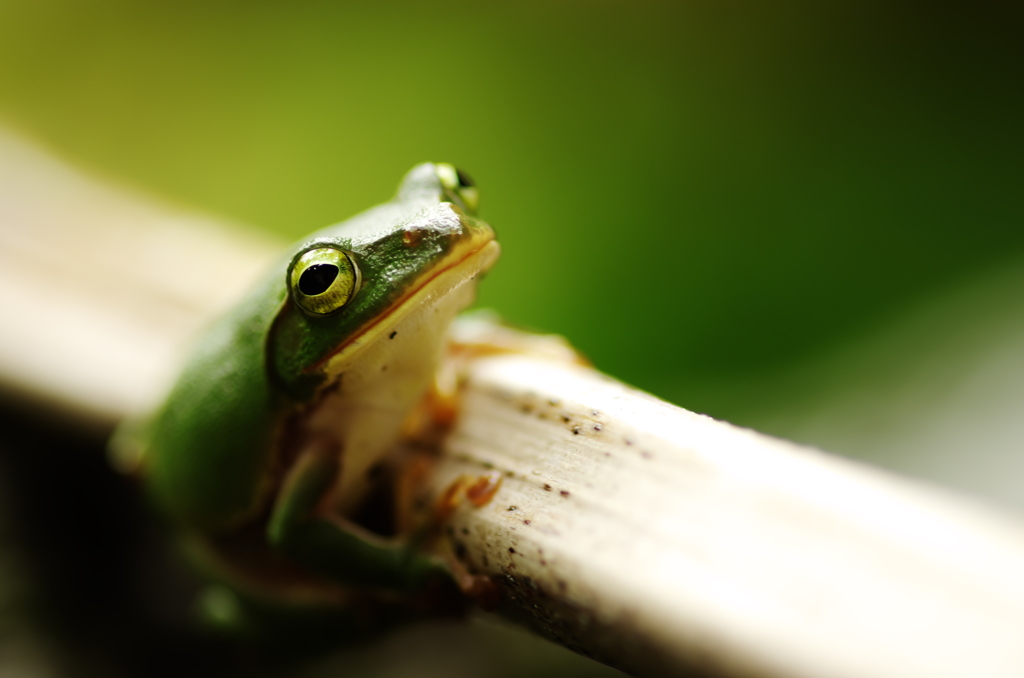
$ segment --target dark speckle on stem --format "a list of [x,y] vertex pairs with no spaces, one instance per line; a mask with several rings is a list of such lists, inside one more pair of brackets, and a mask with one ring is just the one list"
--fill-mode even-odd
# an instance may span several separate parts
[[570,496],[570,492],[565,490],[563,490],[559,492],[562,497],[568,497]]
[[389,336],[389,339],[394,339],[397,334],[397,331],[392,331]]
[[516,552],[514,548],[509,546],[508,551],[511,554],[515,554]]
[[581,430],[579,426],[574,426],[572,430],[574,435],[579,435]]
[[551,485],[546,483],[543,485],[543,489],[546,491],[551,491],[552,489]]

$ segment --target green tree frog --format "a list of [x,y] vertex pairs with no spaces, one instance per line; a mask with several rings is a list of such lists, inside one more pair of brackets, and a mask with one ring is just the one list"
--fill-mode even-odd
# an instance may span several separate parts
[[161,409],[134,432],[134,467],[147,485],[158,508],[176,525],[193,555],[218,579],[245,595],[269,598],[344,597],[354,591],[411,592],[440,571],[438,564],[403,543],[385,540],[350,519],[367,492],[367,476],[398,441],[404,419],[431,388],[448,326],[456,314],[472,302],[478,277],[492,266],[500,251],[492,228],[476,218],[477,190],[464,174],[447,164],[421,164],[407,173],[394,199],[303,239],[253,291],[203,336]]

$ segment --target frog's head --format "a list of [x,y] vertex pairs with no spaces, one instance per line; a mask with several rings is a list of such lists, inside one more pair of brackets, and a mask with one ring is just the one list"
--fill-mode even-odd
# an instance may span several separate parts
[[289,297],[275,322],[268,358],[277,381],[292,398],[306,401],[329,376],[340,373],[365,347],[388,341],[396,325],[413,311],[434,304],[459,290],[468,304],[476,278],[493,264],[500,251],[492,227],[474,218],[478,192],[466,175],[447,164],[423,164],[412,169],[403,181],[393,200],[314,234],[295,250],[285,277]]

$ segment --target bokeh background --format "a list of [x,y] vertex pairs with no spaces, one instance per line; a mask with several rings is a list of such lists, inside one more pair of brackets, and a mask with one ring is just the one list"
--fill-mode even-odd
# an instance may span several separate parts
[[[0,0],[0,118],[80,166],[167,199],[294,238],[388,198],[405,170],[421,160],[451,161],[472,174],[482,190],[482,216],[498,229],[505,255],[481,288],[480,301],[517,325],[565,335],[601,369],[684,407],[937,481],[1016,511],[1024,510],[1018,480],[1024,468],[1024,49],[1020,5],[795,0],[769,3],[578,0],[516,2],[175,2]],[[576,663],[562,672],[599,670]]]

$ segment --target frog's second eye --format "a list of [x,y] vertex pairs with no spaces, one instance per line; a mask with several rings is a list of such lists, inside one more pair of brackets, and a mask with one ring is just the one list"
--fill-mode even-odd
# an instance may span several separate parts
[[341,309],[351,300],[359,286],[359,270],[351,256],[345,251],[329,246],[310,250],[302,254],[295,262],[291,270],[289,283],[292,297],[297,305],[308,314],[318,316],[328,315]]
[[464,172],[449,164],[440,163],[435,165],[435,170],[447,197],[464,208],[468,212],[475,215],[479,207],[479,194],[474,181]]

